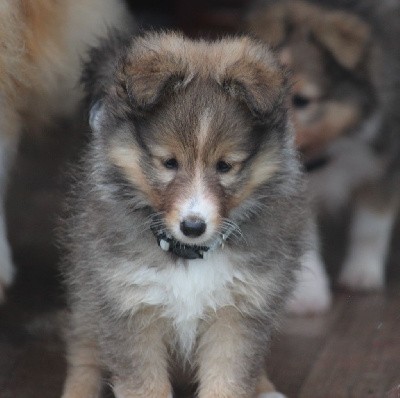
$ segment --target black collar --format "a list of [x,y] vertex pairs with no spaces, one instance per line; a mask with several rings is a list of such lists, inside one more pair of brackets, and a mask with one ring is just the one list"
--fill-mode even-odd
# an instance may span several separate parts
[[172,236],[162,231],[158,230],[155,226],[151,226],[152,231],[157,240],[158,245],[162,250],[166,252],[170,252],[180,258],[193,260],[194,259],[203,259],[207,257],[207,255],[218,248],[223,247],[225,242],[231,234],[232,230],[226,231],[221,237],[214,241],[211,245],[207,246],[189,245],[181,242],[177,240]]
[[155,233],[153,229],[153,232],[161,249],[167,252],[171,252],[177,256],[186,259],[204,259],[204,254],[210,250],[210,247],[206,246],[188,245],[180,242],[171,236],[169,236],[165,233]]

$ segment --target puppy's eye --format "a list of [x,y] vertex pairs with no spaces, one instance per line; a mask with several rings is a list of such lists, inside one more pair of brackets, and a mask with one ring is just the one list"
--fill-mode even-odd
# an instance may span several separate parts
[[179,165],[177,160],[175,158],[171,158],[166,160],[163,162],[164,167],[171,170],[177,170]]
[[222,173],[227,173],[232,169],[232,165],[224,161],[221,160],[217,162],[216,167],[217,172]]
[[297,94],[295,95],[294,95],[292,99],[292,103],[295,108],[301,109],[307,107],[310,103],[311,101],[312,100],[302,95]]

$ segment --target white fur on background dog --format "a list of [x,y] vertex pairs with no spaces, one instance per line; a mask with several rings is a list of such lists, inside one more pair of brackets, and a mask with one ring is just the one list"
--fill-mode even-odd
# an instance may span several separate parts
[[323,313],[329,309],[332,299],[329,280],[322,257],[320,253],[319,240],[317,227],[315,222],[312,222],[309,227],[311,242],[311,248],[303,254],[301,261],[301,267],[297,274],[297,283],[293,293],[287,304],[288,311],[296,315],[313,314]]
[[268,392],[270,393],[265,393],[259,394],[257,398],[286,398],[286,396],[278,392]]
[[297,284],[291,298],[289,300],[287,306],[288,310],[292,313],[298,315],[323,313],[329,309],[332,299],[329,284],[329,279],[326,273],[323,261],[318,250],[314,249],[305,253],[302,258],[301,265],[301,269],[298,271]]
[[[333,212],[338,210],[353,196],[355,187],[376,179],[382,174],[383,168],[379,161],[374,155],[367,143],[361,146],[359,141],[344,137],[331,144],[329,151],[331,159],[328,165],[319,171],[314,172],[309,175],[309,192],[318,207]],[[384,270],[382,257],[385,257],[386,250],[394,215],[390,214],[386,220],[378,218],[376,226],[367,225],[375,222],[373,215],[363,211],[356,213],[352,228],[354,238],[350,242],[350,249],[351,257],[342,274],[341,283],[356,289],[363,289],[369,284],[380,284],[379,279],[383,282]],[[315,249],[310,251],[303,256],[302,265],[298,278],[298,284],[291,299],[288,303],[288,310],[297,315],[327,312],[331,304],[332,297],[323,259],[320,253],[318,241],[318,231],[314,228]],[[360,241],[359,236],[366,233],[373,235],[377,241],[383,241],[387,243],[372,242],[370,247],[366,248]],[[370,256],[371,250],[379,250]],[[369,263],[365,261],[365,256],[369,257]],[[361,232],[365,229],[371,232]],[[384,236],[379,235],[384,230]],[[381,275],[377,275],[380,271]]]
[[396,215],[396,209],[388,207],[385,209],[376,210],[363,203],[357,203],[355,210],[354,219],[351,227],[349,252],[339,279],[341,285],[357,290],[370,290],[381,289],[384,287],[385,267],[385,263],[392,230]]

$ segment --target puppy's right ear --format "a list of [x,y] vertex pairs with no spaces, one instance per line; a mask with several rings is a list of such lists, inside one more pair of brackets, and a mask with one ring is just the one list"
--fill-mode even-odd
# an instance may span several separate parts
[[129,57],[127,57],[122,76],[129,99],[134,108],[140,111],[144,111],[148,110],[161,101],[163,97],[176,90],[187,85],[191,79],[189,78],[186,65],[178,58],[164,49],[148,49],[139,47],[139,51],[135,51],[135,45]]
[[89,52],[87,61],[84,66],[81,82],[86,92],[86,100],[88,107],[100,100],[105,94],[113,83],[113,76],[123,54],[129,43],[129,36],[116,31],[110,31],[108,36],[102,39],[97,47],[92,48]]

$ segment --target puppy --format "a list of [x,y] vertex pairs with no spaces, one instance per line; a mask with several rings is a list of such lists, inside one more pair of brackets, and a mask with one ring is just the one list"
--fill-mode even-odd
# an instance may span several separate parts
[[66,223],[65,242],[67,253],[64,267],[72,312],[68,346],[68,373],[63,398],[98,397],[103,372],[109,374],[116,397],[168,398],[173,395],[173,386],[198,384],[198,397],[267,397],[271,388],[262,371],[269,340],[294,281],[294,274],[305,244],[303,185],[285,105],[286,77],[265,46],[246,37],[225,39],[215,42],[193,41],[172,33],[152,33],[126,41],[113,39],[111,45],[95,50],[84,81],[92,97],[90,123],[93,134],[69,206],[71,215]]
[[127,31],[130,26],[125,8],[120,0],[84,0],[79,2],[71,0],[62,1],[50,0],[2,0],[0,7],[0,33],[1,39],[0,62],[0,241],[0,302],[4,295],[4,290],[12,281],[14,272],[9,247],[7,241],[3,206],[8,172],[14,157],[22,130],[28,131],[39,130],[54,117],[69,117],[75,112],[77,104],[82,96],[81,91],[77,89],[82,70],[81,62],[90,46],[95,45],[110,27]]
[[[248,29],[277,49],[281,61],[293,70],[293,88],[292,105],[297,144],[304,154],[306,166],[309,170],[309,190],[318,208],[334,209],[351,199],[353,206],[353,218],[350,230],[348,254],[338,281],[341,285],[356,290],[371,290],[382,289],[384,285],[384,266],[392,229],[399,203],[399,188],[400,120],[398,114],[400,103],[399,77],[400,61],[398,38],[400,31],[400,6],[398,2],[349,1],[332,0],[311,2],[299,1],[262,1],[249,13]],[[330,301],[329,285],[319,252],[312,251],[305,254],[299,285],[290,306],[296,313],[321,312],[328,308]]]

